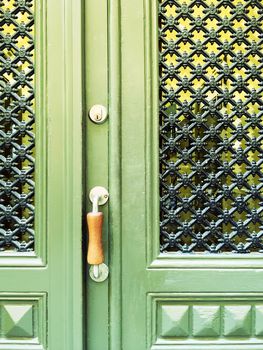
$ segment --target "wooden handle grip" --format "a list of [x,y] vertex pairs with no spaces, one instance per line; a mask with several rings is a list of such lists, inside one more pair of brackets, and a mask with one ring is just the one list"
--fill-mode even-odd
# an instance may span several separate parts
[[87,220],[89,236],[89,240],[87,258],[87,262],[92,265],[98,265],[103,263],[104,262],[104,258],[102,240],[102,231],[103,219],[103,215],[102,211],[97,213],[88,213],[87,216]]

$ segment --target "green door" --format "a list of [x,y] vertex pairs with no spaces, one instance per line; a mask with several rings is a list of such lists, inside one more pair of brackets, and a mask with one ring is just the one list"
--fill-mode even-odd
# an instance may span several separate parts
[[98,283],[88,280],[87,303],[88,350],[108,349],[139,350],[191,350],[250,350],[263,348],[263,327],[262,154],[262,54],[263,3],[259,0],[143,0],[121,0],[111,1],[86,0],[86,111],[99,102],[109,107],[109,119],[102,126],[87,121],[87,189],[100,185],[108,187],[110,195],[108,220],[105,224],[104,241],[106,260],[110,270],[110,277],[106,282]]
[[0,349],[5,350],[21,349],[26,350],[82,350],[83,326],[82,284],[81,205],[82,182],[81,175],[82,162],[81,135],[82,101],[81,82],[81,10],[79,2],[68,0],[63,1],[43,0],[1,0],[0,5],[1,24],[0,89]]

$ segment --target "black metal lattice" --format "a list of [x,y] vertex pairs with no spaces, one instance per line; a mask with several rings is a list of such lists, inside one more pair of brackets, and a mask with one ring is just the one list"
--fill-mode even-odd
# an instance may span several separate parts
[[34,155],[35,150],[34,79],[34,0],[0,0],[0,68],[1,72],[0,85],[0,209],[0,251],[7,251],[14,250],[19,252],[30,251],[34,248]]
[[263,76],[263,2],[256,0],[190,0],[186,2],[173,0],[159,0],[159,7],[160,129],[160,180],[161,252],[200,253],[204,252],[215,253],[233,252],[238,253],[263,252],[263,230],[262,221],[263,199],[262,195],[263,177],[262,171],[263,155],[262,141],[263,137],[263,102],[262,98]]

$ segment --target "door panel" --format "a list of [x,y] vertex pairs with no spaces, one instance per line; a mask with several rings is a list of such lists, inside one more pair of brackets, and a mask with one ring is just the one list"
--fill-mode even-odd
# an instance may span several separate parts
[[[195,245],[194,239],[199,231],[193,229],[188,236],[179,231],[185,222],[189,225],[192,219],[187,208],[184,217],[183,198],[189,199],[192,195],[191,191],[198,186],[199,176],[195,185],[191,184],[194,164],[187,163],[182,172],[187,174],[189,185],[180,197],[181,190],[179,186],[182,176],[178,169],[175,177],[170,174],[169,180],[165,179],[164,173],[171,164],[164,166],[165,162],[174,162],[180,168],[183,151],[187,151],[186,157],[191,155],[191,145],[184,145],[183,125],[191,130],[193,125],[179,122],[173,130],[173,136],[169,129],[165,134],[164,118],[170,112],[180,119],[181,114],[177,112],[184,103],[175,94],[194,95],[194,90],[190,93],[182,88],[183,76],[180,72],[181,64],[174,65],[178,71],[176,91],[171,94],[169,102],[163,103],[164,91],[174,85],[175,78],[170,82],[163,72],[163,54],[159,57],[159,41],[163,40],[161,31],[158,39],[158,27],[162,16],[159,12],[158,2],[146,1],[144,6],[138,2],[131,4],[126,3],[122,7],[122,66],[130,69],[122,68],[122,234],[122,274],[123,306],[122,310],[123,342],[125,349],[131,349],[135,338],[138,349],[145,349],[199,349],[210,348],[243,349],[260,348],[262,340],[256,329],[261,323],[259,311],[262,300],[261,274],[262,258],[260,254],[234,254],[235,247],[229,253],[215,254],[207,248],[205,253],[180,253],[174,244],[174,236],[178,236],[184,243],[181,247]],[[162,2],[174,8],[173,18],[177,16],[180,23],[180,14],[184,5],[174,1]],[[193,203],[192,215],[205,203],[204,198]],[[177,140],[176,147],[180,147],[179,151],[169,151],[174,144],[164,145],[172,137]],[[218,161],[216,170],[206,170],[207,179],[214,172],[217,177],[221,166]],[[162,234],[160,250],[160,225],[162,230],[166,230],[168,249],[164,248],[164,233]],[[169,187],[172,184],[178,192],[172,195],[169,203]],[[191,122],[196,114],[188,111],[187,116]],[[185,42],[183,48],[191,56],[190,48]],[[254,178],[253,183],[258,189],[261,197],[259,183]],[[218,198],[218,212],[226,208],[220,203]],[[212,129],[213,120],[209,119],[208,130]],[[213,144],[208,140],[210,144],[208,154],[212,153]],[[241,196],[236,185],[236,197]],[[181,28],[176,39],[180,42]],[[221,185],[235,183],[234,179]],[[161,207],[162,213],[159,225],[159,211]],[[237,101],[233,98],[232,105],[237,106]],[[173,48],[172,54],[181,54]],[[210,98],[204,97],[205,105]],[[162,159],[161,169],[159,164],[160,155]],[[255,251],[260,253],[260,244]],[[173,23],[171,36],[175,31]],[[171,153],[165,159],[165,152]],[[247,231],[248,238],[253,232]],[[233,6],[228,3],[224,2],[225,6]],[[162,176],[158,179],[159,169]],[[222,230],[221,236],[228,231]],[[162,78],[159,85],[159,73]],[[173,110],[169,103],[174,105]],[[202,247],[199,252],[205,251]],[[167,218],[168,224],[164,223]]]
[[[219,1],[213,2],[148,1],[121,1],[109,3],[108,13],[109,120],[109,260],[110,268],[109,289],[109,348],[114,349],[222,349],[261,349],[263,345],[262,330],[262,278],[261,229],[262,193],[260,180],[262,176],[261,113],[262,91],[261,83],[262,29],[262,5],[260,1],[244,2]],[[254,63],[259,73],[252,73]],[[259,47],[255,48],[253,40],[257,41]],[[224,41],[232,42],[228,48]],[[91,341],[90,348],[96,349]]]
[[[20,1],[5,0],[0,3],[1,21],[1,142],[0,148],[1,166],[1,227],[0,278],[1,282],[0,295],[0,348],[4,350],[17,349],[82,349],[82,302],[81,217],[82,177],[81,123],[82,105],[81,76],[81,36],[80,3],[75,3],[74,10],[70,1],[61,2],[24,0]],[[78,38],[73,39],[73,25]],[[73,67],[73,53],[77,66]],[[79,169],[77,174],[75,168]]]

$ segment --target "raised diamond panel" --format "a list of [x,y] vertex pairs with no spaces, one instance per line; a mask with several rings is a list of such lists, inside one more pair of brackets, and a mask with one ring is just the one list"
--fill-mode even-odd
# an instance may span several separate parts
[[9,294],[0,293],[0,349],[12,349],[29,349],[42,350],[46,349],[47,339],[47,297],[46,293],[23,293],[25,294],[19,293]]
[[201,305],[197,306],[193,306],[193,336],[208,337],[216,337],[220,335],[220,306],[206,305]]
[[11,338],[16,337],[14,338],[26,337],[33,338],[34,334],[33,329],[33,305],[3,305],[1,314],[2,320],[2,325],[3,333],[4,337]]
[[0,26],[1,30],[0,55],[0,180],[0,251],[15,251],[19,252],[32,251],[34,247],[34,204],[35,200],[34,193],[35,167],[35,117],[34,70],[34,31],[34,0],[0,0]]
[[262,0],[215,0],[211,1],[199,0],[159,0],[159,115],[160,135],[159,139],[160,151],[160,212],[161,252],[200,253],[263,253],[263,222],[262,218],[263,206],[263,175],[262,171],[263,157],[263,110],[262,106],[263,76],[263,5]]
[[162,320],[161,322],[162,326],[161,335],[165,337],[165,336],[178,337],[183,337],[188,336],[189,332],[189,306],[181,305],[163,305],[161,309],[162,316]]
[[225,306],[224,311],[224,335],[227,336],[237,336],[242,337],[251,336],[251,306],[249,305],[233,305],[228,306]]
[[206,345],[213,344],[235,346],[248,344],[252,350],[253,346],[263,346],[263,295],[257,296],[248,295],[246,300],[245,294],[236,296],[223,294],[213,298],[208,294],[201,295],[197,293],[187,293],[187,298],[182,295],[175,297],[154,293],[147,297],[149,301],[147,304],[150,309],[149,313],[151,321],[147,324],[157,327],[152,329],[152,339],[156,340],[156,344],[162,345],[176,344],[181,346],[198,344]]

